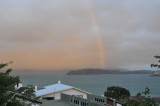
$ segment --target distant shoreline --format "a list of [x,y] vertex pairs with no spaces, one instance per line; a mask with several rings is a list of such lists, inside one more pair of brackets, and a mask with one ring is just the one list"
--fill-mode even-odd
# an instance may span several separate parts
[[126,71],[122,70],[116,70],[102,69],[84,69],[80,70],[76,70],[70,71],[67,73],[65,74],[68,75],[103,75],[108,74],[106,75],[111,74],[152,74],[155,72],[148,70],[140,70],[132,71],[124,70]]

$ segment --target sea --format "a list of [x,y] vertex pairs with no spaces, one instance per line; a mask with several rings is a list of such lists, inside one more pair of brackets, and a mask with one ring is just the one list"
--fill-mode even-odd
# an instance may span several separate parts
[[37,85],[39,90],[41,88],[42,88],[45,86],[58,83],[58,81],[61,81],[62,84],[64,84],[72,86],[78,88],[96,95],[104,95],[104,93],[107,89],[107,87],[114,86],[119,86],[125,88],[129,90],[132,96],[134,96],[139,92],[143,92],[147,86],[150,90],[150,94],[147,96],[156,97],[160,97],[160,77],[152,77],[148,74],[118,74],[92,75],[66,75],[66,73],[62,73],[64,72],[60,73],[39,73],[21,74],[19,75],[20,79],[20,80],[24,86],[31,85]]

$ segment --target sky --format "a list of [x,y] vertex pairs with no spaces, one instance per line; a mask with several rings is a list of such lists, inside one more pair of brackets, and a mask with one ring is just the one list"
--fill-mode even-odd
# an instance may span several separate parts
[[58,70],[69,70],[89,68],[100,68],[104,69],[111,68],[119,68],[133,70],[150,69],[150,63],[157,63],[153,56],[160,55],[160,12],[159,14],[160,6],[160,0],[0,0],[0,61],[2,64],[13,60],[13,64],[9,66],[16,70],[33,70],[42,71],[49,70],[53,71]]

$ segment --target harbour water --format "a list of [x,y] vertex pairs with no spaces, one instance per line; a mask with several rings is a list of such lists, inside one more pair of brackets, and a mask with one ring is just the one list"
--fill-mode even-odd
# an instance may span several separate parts
[[39,87],[37,88],[42,88],[44,86],[54,84],[58,82],[59,79],[61,82],[61,83],[73,86],[78,88],[89,92],[98,95],[103,95],[107,88],[107,87],[112,86],[118,86],[123,87],[129,90],[132,96],[136,95],[138,91],[139,92],[142,92],[147,87],[151,90],[150,95],[152,97],[160,97],[160,77],[150,77],[150,75],[148,74],[126,74],[108,75],[65,75],[65,73],[61,73],[57,74],[53,73],[52,74],[48,73],[38,73],[34,74],[23,74],[19,75],[20,77],[20,79],[24,86],[28,85],[29,84],[36,85]]

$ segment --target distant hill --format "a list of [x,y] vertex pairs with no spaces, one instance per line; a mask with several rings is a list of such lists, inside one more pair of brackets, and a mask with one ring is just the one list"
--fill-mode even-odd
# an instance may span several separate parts
[[74,70],[67,73],[67,75],[91,75],[106,74],[153,74],[153,71],[145,70],[130,71],[126,70],[119,70],[105,69],[83,69],[81,70]]

